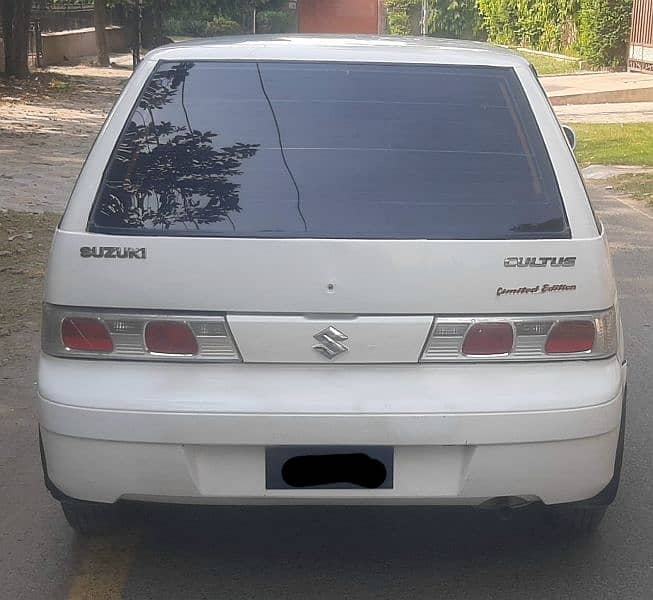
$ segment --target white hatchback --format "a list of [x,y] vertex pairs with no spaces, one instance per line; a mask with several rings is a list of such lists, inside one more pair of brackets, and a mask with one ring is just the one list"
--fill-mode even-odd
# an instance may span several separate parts
[[508,509],[538,502],[575,529],[589,530],[599,522],[618,487],[623,441],[626,370],[616,288],[605,235],[592,210],[569,143],[528,63],[513,53],[483,44],[403,38],[265,36],[184,43],[152,51],[137,69],[108,118],[86,162],[54,239],[47,276],[38,390],[42,455],[46,482],[73,527],[89,533],[115,523],[122,501],[234,504],[454,504]]

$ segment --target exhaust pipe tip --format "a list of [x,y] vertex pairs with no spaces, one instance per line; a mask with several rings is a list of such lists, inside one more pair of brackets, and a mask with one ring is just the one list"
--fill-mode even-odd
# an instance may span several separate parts
[[485,501],[479,505],[479,509],[498,511],[500,518],[505,519],[509,519],[513,511],[527,507],[540,502],[540,500],[532,497],[512,496],[498,496]]

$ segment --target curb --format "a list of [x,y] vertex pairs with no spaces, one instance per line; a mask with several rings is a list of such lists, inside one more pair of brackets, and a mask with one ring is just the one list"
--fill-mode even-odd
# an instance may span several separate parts
[[571,62],[575,62],[582,63],[583,59],[566,55],[551,52],[532,49],[524,47],[516,46],[501,46],[514,51],[520,51],[522,52],[544,56],[560,60],[565,60]]

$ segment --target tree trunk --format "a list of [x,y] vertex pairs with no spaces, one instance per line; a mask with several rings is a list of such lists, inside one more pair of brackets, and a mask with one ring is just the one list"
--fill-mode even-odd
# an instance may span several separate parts
[[154,19],[153,17],[154,7],[149,1],[147,5],[142,6],[141,33],[141,46],[146,49],[151,49],[155,47],[154,36],[155,36],[154,27]]
[[142,7],[142,20],[141,41],[143,48],[152,49],[163,45],[162,20],[162,0],[150,0],[149,4]]
[[1,6],[2,22],[2,34],[4,42],[5,58],[5,75],[25,76],[28,72],[29,26],[32,0],[2,0]]
[[106,32],[106,0],[94,0],[94,18],[96,45],[98,65],[105,67],[110,66],[109,56]]
[[162,4],[162,0],[152,0],[153,34],[153,46],[156,47],[163,45],[162,16],[163,11]]

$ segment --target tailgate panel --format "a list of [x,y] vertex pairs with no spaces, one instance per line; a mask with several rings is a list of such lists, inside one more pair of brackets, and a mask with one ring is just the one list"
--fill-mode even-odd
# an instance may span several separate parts
[[433,320],[432,316],[412,316],[333,318],[313,318],[301,316],[227,315],[228,322],[244,361],[262,363],[327,363],[331,362],[348,363],[416,363],[423,349]]
[[[615,286],[605,238],[579,240],[475,241],[270,239],[184,238],[103,235],[60,231],[56,233],[48,271],[45,300],[58,305],[234,313],[353,315],[542,314],[548,313],[602,310],[614,304]],[[574,266],[507,267],[504,262],[510,257],[575,257]],[[116,252],[100,257],[84,256],[82,248],[144,248],[135,258],[116,258]],[[539,293],[497,293],[499,288],[514,290],[538,288]],[[541,293],[545,286],[569,286],[570,290]]]

